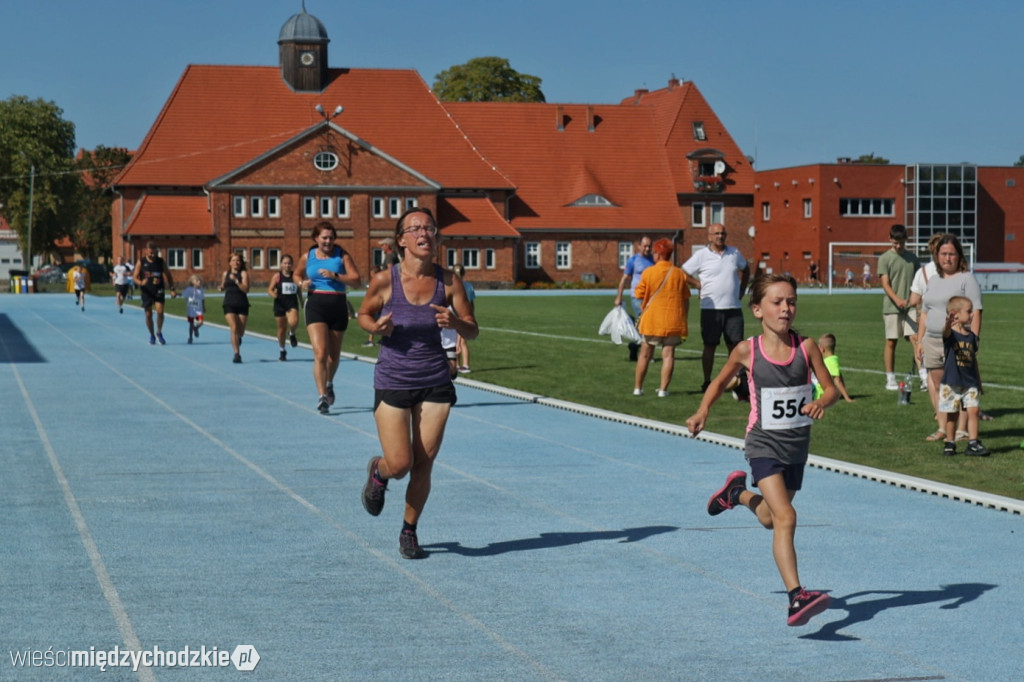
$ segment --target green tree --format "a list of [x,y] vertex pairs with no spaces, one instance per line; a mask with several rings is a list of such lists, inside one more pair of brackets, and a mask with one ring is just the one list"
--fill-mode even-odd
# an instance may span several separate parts
[[116,176],[132,157],[129,152],[122,148],[109,148],[101,145],[91,152],[83,150],[76,164],[81,171],[81,190],[79,219],[68,235],[76,251],[87,258],[95,260],[101,257],[110,258],[112,251],[112,235],[111,206],[113,197],[107,190]]
[[857,163],[865,164],[888,165],[890,164],[890,160],[879,156],[875,156],[873,152],[868,154],[862,155],[857,159]]
[[[76,219],[80,180],[74,164],[75,135],[74,124],[63,119],[63,112],[55,103],[16,95],[0,103],[0,213],[19,236],[23,253],[39,254],[52,251],[54,241],[65,236]],[[26,249],[29,232],[29,200],[32,204],[31,225],[31,249]]]
[[442,101],[475,101],[545,102],[545,98],[540,88],[541,78],[535,76],[519,73],[511,67],[508,60],[500,57],[480,57],[469,60],[466,64],[453,66],[435,76],[433,91]]
[[1018,160],[1014,163],[1014,167],[1024,167],[1024,155],[1021,155]]

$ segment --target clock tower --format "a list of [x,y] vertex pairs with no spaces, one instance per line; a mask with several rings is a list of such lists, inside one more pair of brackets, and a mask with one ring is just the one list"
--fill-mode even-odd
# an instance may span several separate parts
[[328,69],[327,60],[327,45],[329,41],[325,27],[317,18],[307,13],[303,4],[302,11],[287,20],[281,29],[278,40],[280,65],[282,77],[293,90],[300,92],[320,92],[327,86]]

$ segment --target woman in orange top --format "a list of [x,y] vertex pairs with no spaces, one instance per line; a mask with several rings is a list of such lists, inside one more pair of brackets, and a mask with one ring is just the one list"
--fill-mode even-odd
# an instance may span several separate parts
[[633,395],[638,396],[643,395],[643,382],[656,345],[662,345],[662,362],[660,386],[657,397],[667,397],[674,369],[674,348],[688,337],[687,317],[689,308],[690,291],[687,274],[671,262],[674,249],[671,241],[661,238],[652,247],[655,264],[645,269],[633,295],[643,303],[643,312],[638,324],[638,330],[643,339],[637,362]]

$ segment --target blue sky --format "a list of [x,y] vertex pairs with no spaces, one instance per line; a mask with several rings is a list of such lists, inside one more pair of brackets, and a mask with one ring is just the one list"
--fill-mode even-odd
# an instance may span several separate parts
[[[1012,165],[1024,152],[1024,63],[1019,40],[1024,21],[1024,2],[921,0],[804,1],[582,0],[437,0],[431,4],[406,0],[306,0],[306,6],[328,29],[331,67],[415,68],[429,85],[440,71],[478,56],[504,56],[517,71],[540,77],[548,102],[617,103],[638,88],[661,89],[672,76],[695,82],[745,153],[755,157],[760,170],[836,160],[873,152],[896,163],[965,161],[985,165]],[[277,37],[283,23],[301,8],[301,0],[0,0],[0,100],[17,94],[54,101],[76,126],[78,146],[138,146],[188,63],[277,65]]]

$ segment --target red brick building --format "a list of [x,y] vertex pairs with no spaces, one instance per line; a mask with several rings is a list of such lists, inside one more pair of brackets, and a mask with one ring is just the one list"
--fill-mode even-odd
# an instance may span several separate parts
[[393,232],[396,218],[410,205],[427,206],[436,213],[441,231],[438,258],[449,265],[464,264],[469,281],[497,286],[541,282],[601,281],[613,285],[640,235],[674,239],[681,259],[706,241],[703,230],[714,221],[724,222],[735,237],[729,241],[748,254],[752,251],[747,229],[753,224],[753,169],[693,83],[671,79],[662,91],[639,90],[618,104],[441,103],[415,71],[327,67],[327,32],[319,21],[303,11],[287,20],[279,37],[280,66],[188,66],[137,152],[113,185],[113,252],[133,261],[147,240],[156,241],[178,280],[197,272],[209,281],[225,270],[230,252],[244,250],[254,283],[266,282],[284,254],[298,256],[312,245],[309,232],[318,221],[331,220],[365,279],[381,257],[377,242]]

